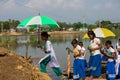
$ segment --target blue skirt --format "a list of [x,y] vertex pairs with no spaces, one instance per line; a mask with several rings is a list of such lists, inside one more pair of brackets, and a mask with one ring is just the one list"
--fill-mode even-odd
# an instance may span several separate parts
[[79,80],[81,78],[85,79],[86,78],[85,71],[85,60],[79,59],[75,59],[73,65],[73,80]]
[[88,69],[89,71],[89,76],[92,76],[97,77],[101,76],[101,55],[99,53],[98,55],[92,56],[90,56],[89,65]]
[[115,66],[115,61],[111,61],[113,62],[107,62],[107,68],[106,66],[107,72],[107,74],[108,80],[116,80],[115,77],[116,79]]
[[120,76],[120,64],[118,70],[119,70],[118,73],[119,78]]

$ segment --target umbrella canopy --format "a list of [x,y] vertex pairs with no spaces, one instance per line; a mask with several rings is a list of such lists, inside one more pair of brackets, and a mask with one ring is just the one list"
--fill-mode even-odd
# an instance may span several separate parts
[[19,24],[17,28],[25,28],[29,26],[32,27],[30,26],[34,27],[37,27],[39,25],[41,27],[55,28],[59,28],[59,26],[55,21],[48,17],[44,16],[33,16],[35,17],[30,17],[24,20]]
[[[115,34],[113,32],[106,28],[94,28],[96,29],[92,29],[96,35],[96,37],[106,38],[107,37],[113,36],[114,38]],[[85,38],[89,38],[87,34],[87,33],[82,37]]]

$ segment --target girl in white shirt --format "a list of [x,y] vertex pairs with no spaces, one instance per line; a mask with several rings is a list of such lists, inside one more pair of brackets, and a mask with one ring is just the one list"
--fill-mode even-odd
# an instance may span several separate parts
[[55,54],[52,44],[48,39],[49,35],[47,32],[42,32],[41,35],[41,39],[45,41],[45,43],[43,47],[40,45],[38,46],[45,52],[46,56],[44,57],[39,61],[40,65],[41,72],[47,73],[46,67],[49,63],[49,65],[53,70],[56,74],[58,76],[62,76],[62,71],[60,70],[60,66],[55,55]]
[[101,75],[101,55],[100,50],[102,46],[101,47],[101,42],[99,38],[96,38],[95,33],[92,31],[88,31],[88,35],[90,39],[90,44],[88,48],[91,54],[90,56],[89,63],[89,69],[88,67],[89,73],[89,77],[90,75],[89,79],[92,80],[93,80],[93,77],[98,77],[98,79]]
[[74,58],[73,69],[73,80],[85,80],[86,77],[85,72],[84,60],[82,56],[83,56],[81,53],[81,49],[80,45],[79,45],[77,40],[75,39],[73,39],[71,43],[74,49],[74,50],[69,49],[71,48],[67,48],[68,51],[73,53],[75,60]]
[[115,58],[116,54],[115,51],[112,46],[112,42],[109,40],[107,41],[106,41],[104,50],[101,51],[103,55],[104,55],[108,58],[107,63],[106,69],[107,75],[107,79],[110,80],[116,80],[115,77],[116,79],[115,68]]
[[116,70],[116,74],[119,78],[120,76],[120,39],[119,39],[116,45],[117,56],[116,54],[117,57],[116,62],[116,67],[115,65]]

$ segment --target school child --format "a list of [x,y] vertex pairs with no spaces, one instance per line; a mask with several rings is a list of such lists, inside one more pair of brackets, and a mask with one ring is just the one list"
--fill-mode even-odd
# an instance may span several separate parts
[[119,39],[117,44],[116,47],[117,55],[115,56],[117,56],[115,68],[116,70],[116,74],[119,78],[120,76],[120,39]]
[[116,54],[114,48],[113,50],[112,44],[110,40],[108,40],[107,42],[106,40],[105,47],[102,51],[101,51],[103,55],[105,55],[108,59],[106,68],[107,72],[106,70],[107,75],[107,79],[110,80],[116,80],[115,77],[116,79],[115,68],[115,58]]
[[40,45],[39,46],[42,50],[43,51],[45,52],[46,56],[44,57],[39,61],[40,65],[41,72],[47,73],[46,67],[49,63],[49,65],[53,70],[56,74],[57,76],[61,76],[62,78],[62,71],[60,70],[60,66],[58,62],[53,48],[52,44],[48,39],[48,38],[50,35],[46,32],[42,32],[41,35],[41,39],[45,41],[45,43],[43,47]]
[[84,64],[82,64],[86,67],[84,67],[86,72],[87,67],[87,63],[85,58],[86,52],[86,50],[83,44],[83,42],[79,42],[79,44],[81,48],[81,55],[80,60],[81,58],[84,62]]
[[89,73],[89,77],[90,75],[89,80],[93,80],[93,76],[94,77],[100,78],[101,74],[101,55],[100,50],[102,46],[101,47],[101,42],[99,38],[96,38],[96,36],[94,32],[92,31],[88,31],[88,36],[90,39],[90,46],[89,44],[88,48],[91,54],[90,56],[89,63],[89,67],[88,65],[89,69],[88,67]]
[[71,50],[70,48],[67,48],[68,50],[69,51],[73,53],[75,60],[74,58],[73,69],[73,80],[84,80],[86,77],[84,67],[84,60],[80,59],[81,57],[81,47],[79,45],[77,40],[75,39],[73,39],[71,43],[74,49],[75,50]]

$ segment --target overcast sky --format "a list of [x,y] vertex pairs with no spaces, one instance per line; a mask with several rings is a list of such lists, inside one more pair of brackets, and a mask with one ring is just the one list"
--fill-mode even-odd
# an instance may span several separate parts
[[120,22],[120,0],[0,0],[0,21],[4,20],[13,19],[17,19],[21,21],[28,17],[34,16],[39,14],[38,13],[40,12],[40,15],[44,15],[49,17],[55,20],[56,21],[68,22],[69,23],[78,22],[95,23],[95,21],[100,20],[109,20],[113,22]]

